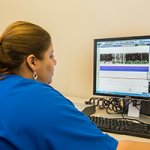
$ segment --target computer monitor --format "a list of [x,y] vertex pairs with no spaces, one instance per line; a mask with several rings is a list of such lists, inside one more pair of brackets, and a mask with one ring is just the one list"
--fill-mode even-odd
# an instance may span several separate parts
[[150,100],[150,36],[133,36],[131,37],[106,38],[102,39],[94,39],[94,77],[93,94],[95,95],[99,95],[116,97],[132,99],[146,100]]

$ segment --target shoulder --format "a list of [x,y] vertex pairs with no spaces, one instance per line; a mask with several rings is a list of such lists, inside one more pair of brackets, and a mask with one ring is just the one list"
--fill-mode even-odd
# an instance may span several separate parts
[[34,110],[35,106],[45,105],[45,109],[48,107],[56,105],[63,103],[71,105],[71,102],[66,99],[62,94],[51,86],[47,84],[42,83],[35,80],[24,78],[16,75],[12,75],[10,76],[9,76],[5,79],[1,81],[1,85],[0,90],[1,90],[3,94],[1,96],[2,98],[7,99],[8,99],[11,103],[13,98],[13,102],[17,105],[18,103],[22,103],[24,105],[31,105],[32,103],[36,103],[36,104],[33,108]]
[[33,98],[37,98],[38,100],[38,97],[44,99],[49,99],[55,97],[55,98],[57,97],[62,99],[62,98],[66,99],[65,98],[60,92],[55,89],[50,85],[34,80],[14,75],[14,76],[7,77],[9,78],[5,81],[5,85],[7,85],[7,88],[11,89],[11,91],[17,91],[16,95],[17,94],[19,94],[19,93],[25,96],[32,96]]

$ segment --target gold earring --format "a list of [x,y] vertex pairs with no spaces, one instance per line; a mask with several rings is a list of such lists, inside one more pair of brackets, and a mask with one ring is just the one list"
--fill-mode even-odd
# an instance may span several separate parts
[[34,70],[33,74],[33,78],[35,81],[38,77],[36,72]]

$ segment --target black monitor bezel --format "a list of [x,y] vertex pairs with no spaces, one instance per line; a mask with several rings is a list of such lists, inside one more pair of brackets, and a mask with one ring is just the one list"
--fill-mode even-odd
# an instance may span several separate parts
[[132,40],[136,39],[134,40],[139,39],[150,39],[150,35],[146,35],[142,36],[134,36],[122,37],[106,38],[102,38],[94,39],[94,48],[93,63],[93,95],[104,96],[114,97],[125,98],[137,99],[141,99],[150,100],[150,98],[146,97],[139,96],[141,97],[135,96],[119,95],[111,94],[101,93],[97,93],[96,90],[96,70],[97,66],[96,65],[97,59],[96,55],[97,57],[97,42],[106,41],[110,41],[121,40],[119,41],[124,40]]

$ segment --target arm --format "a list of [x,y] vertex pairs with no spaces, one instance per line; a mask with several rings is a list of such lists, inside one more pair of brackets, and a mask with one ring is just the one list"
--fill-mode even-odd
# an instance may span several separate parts
[[117,150],[134,150],[132,149],[137,150],[150,150],[150,143],[142,142],[131,141],[123,140],[124,141],[119,141],[118,145]]

